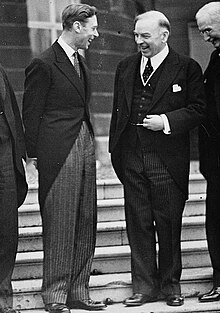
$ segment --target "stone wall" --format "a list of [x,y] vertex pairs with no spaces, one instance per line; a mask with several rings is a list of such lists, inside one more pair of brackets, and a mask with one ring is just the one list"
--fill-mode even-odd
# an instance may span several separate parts
[[28,33],[27,20],[26,0],[1,0],[0,3],[0,62],[7,72],[16,94],[17,99],[20,107],[21,107],[22,97],[23,93],[24,73],[24,69],[30,59],[31,55]]
[[[133,21],[136,14],[146,10],[154,9],[159,10],[166,14],[171,22],[172,31],[169,42],[172,47],[178,52],[189,55],[188,23],[194,21],[196,10],[208,1],[202,0],[106,0],[85,0],[84,3],[97,6],[98,12],[99,30],[100,36],[92,44],[86,54],[86,58],[89,66],[92,72],[92,97],[91,101],[93,121],[96,136],[97,148],[97,158],[104,166],[110,164],[108,149],[108,137],[110,118],[112,106],[113,88],[115,70],[119,61],[126,56],[136,51],[136,47],[133,36]],[[1,0],[0,5],[0,63],[6,68],[9,78],[12,83],[20,106],[22,101],[24,78],[24,70],[31,58],[31,54],[28,29],[27,24],[27,15],[26,0]],[[197,134],[193,131],[192,138],[192,151],[191,158],[195,160],[198,156],[197,149]]]

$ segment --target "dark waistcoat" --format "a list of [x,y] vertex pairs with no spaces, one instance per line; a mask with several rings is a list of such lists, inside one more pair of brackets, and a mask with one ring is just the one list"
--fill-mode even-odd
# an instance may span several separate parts
[[151,114],[149,110],[157,83],[161,73],[163,65],[160,65],[159,67],[152,76],[148,82],[146,86],[144,86],[141,79],[139,69],[137,72],[134,89],[133,96],[131,111],[129,122],[125,130],[124,137],[124,145],[130,147],[135,148],[138,143],[142,148],[149,147],[154,141],[154,131],[148,130],[142,126],[135,126],[131,124],[142,123],[147,114]]

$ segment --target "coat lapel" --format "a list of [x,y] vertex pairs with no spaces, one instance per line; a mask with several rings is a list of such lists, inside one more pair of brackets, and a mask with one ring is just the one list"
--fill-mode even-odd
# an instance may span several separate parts
[[142,53],[139,53],[135,55],[135,56],[131,61],[126,70],[124,74],[124,85],[126,98],[129,112],[131,111],[131,107],[133,98],[133,93],[135,82],[137,72],[140,66],[141,54]]
[[171,48],[170,51],[167,57],[164,61],[164,64],[163,69],[158,81],[153,97],[152,101],[152,105],[150,106],[149,110],[157,103],[164,94],[166,91],[170,86],[175,78],[181,67],[180,64],[178,56]]
[[53,49],[55,53],[56,57],[55,63],[56,65],[59,69],[66,77],[77,90],[81,97],[82,97],[83,101],[85,101],[85,93],[83,85],[83,82],[79,77],[74,67],[71,63],[69,59],[63,50],[57,42],[55,42],[52,46]]
[[[152,103],[149,110],[157,103],[172,83],[175,78],[181,67],[178,56],[171,48],[170,51],[165,61],[164,66],[156,87],[152,101]],[[133,92],[136,76],[136,74],[139,69],[141,58],[141,53],[137,53],[131,61],[125,72],[124,77],[124,85],[127,102],[129,113],[130,111],[133,98]]]
[[6,95],[6,89],[4,79],[2,74],[0,71],[0,101],[3,102],[4,102]]
[[214,78],[215,77],[214,81],[215,83],[214,89],[215,91],[216,109],[217,109],[218,116],[220,119],[220,90],[219,86],[220,82],[220,68],[219,63],[220,65],[220,59],[219,52],[216,50],[212,53],[210,61],[206,70],[205,71],[204,75],[205,81],[206,82],[207,77],[210,76]]

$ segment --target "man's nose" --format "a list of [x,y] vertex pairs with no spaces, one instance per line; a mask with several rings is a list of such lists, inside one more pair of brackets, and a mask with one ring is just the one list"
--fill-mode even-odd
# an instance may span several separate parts
[[205,32],[203,33],[203,37],[205,41],[209,41],[210,37],[210,35]]
[[135,37],[135,40],[137,44],[139,44],[143,43],[143,38],[142,37],[138,35],[138,36]]
[[95,30],[94,35],[95,37],[99,37],[99,34],[97,30]]

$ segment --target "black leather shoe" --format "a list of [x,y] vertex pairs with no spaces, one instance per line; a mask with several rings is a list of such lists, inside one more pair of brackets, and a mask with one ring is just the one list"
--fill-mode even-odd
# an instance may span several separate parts
[[167,305],[172,306],[180,306],[184,304],[184,298],[180,295],[171,295],[167,297],[166,301]]
[[64,304],[56,303],[50,303],[52,304],[48,304],[44,307],[46,308],[44,309],[50,313],[70,313],[70,311],[69,307]]
[[144,304],[144,303],[153,302],[157,301],[157,298],[154,298],[144,294],[142,294],[136,293],[131,296],[132,297],[126,298],[123,302],[123,304],[127,306],[140,306]]
[[220,287],[216,287],[214,288],[210,291],[209,292],[199,296],[198,299],[201,302],[210,302],[219,301],[220,299]]
[[92,311],[102,310],[107,307],[106,306],[102,301],[96,301],[90,299],[86,300],[76,300],[69,303],[70,308],[73,309],[82,309]]

